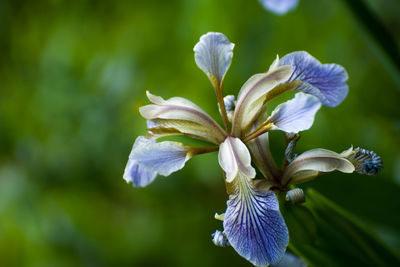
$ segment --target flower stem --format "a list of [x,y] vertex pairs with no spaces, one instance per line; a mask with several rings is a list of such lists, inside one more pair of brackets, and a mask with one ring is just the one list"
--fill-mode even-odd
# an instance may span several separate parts
[[227,133],[228,132],[229,134],[230,130],[230,126],[226,110],[223,98],[223,89],[221,85],[218,89],[219,90],[215,90],[218,102],[218,103],[221,113],[223,120],[223,122]]

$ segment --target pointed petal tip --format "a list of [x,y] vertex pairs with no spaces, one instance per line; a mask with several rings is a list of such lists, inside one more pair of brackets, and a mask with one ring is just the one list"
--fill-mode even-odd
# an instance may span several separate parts
[[274,70],[278,67],[279,67],[279,56],[277,53],[275,60],[273,62],[270,66],[268,72],[270,72]]

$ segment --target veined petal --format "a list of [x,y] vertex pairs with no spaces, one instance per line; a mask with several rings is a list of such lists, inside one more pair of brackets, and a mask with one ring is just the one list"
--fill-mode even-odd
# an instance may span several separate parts
[[330,107],[334,107],[340,104],[346,96],[348,92],[348,86],[346,83],[348,76],[347,72],[342,66],[335,64],[321,64],[320,62],[305,51],[298,51],[300,52],[295,52],[285,55],[280,61],[280,66],[289,65],[293,67],[293,73],[289,80],[289,82],[297,80],[303,81],[295,89],[303,92],[314,95],[319,98],[323,105]]
[[210,32],[205,34],[200,37],[200,41],[195,45],[194,49],[195,55],[195,59],[196,63],[201,70],[208,76],[211,82],[216,90],[221,87],[224,77],[226,73],[230,66],[233,54],[234,43],[233,45],[223,33]]
[[155,143],[154,139],[147,138],[143,136],[139,136],[135,141],[126,166],[123,177],[127,183],[132,182],[135,187],[142,187],[146,186],[152,182],[156,178],[157,174],[155,171],[149,170],[142,165],[140,163],[133,159],[133,155],[135,151],[141,147],[144,147],[151,144]]
[[251,157],[249,152],[246,146],[239,138],[231,137],[227,137],[224,142],[220,144],[219,154],[218,159],[220,165],[226,174],[226,181],[229,183],[233,181],[238,175],[246,176],[248,178],[254,178],[256,173],[254,168],[251,165]]
[[[314,149],[305,152],[300,155],[296,158],[288,165],[283,174],[282,180],[282,184],[286,184],[290,179],[290,184],[293,184],[306,181],[315,177],[316,177],[316,172],[321,173],[331,172],[337,170],[346,173],[351,173],[356,169],[351,162],[343,156],[335,152],[329,150],[323,149]],[[309,177],[305,174],[311,175]]]
[[181,120],[157,119],[155,120],[149,120],[147,129],[154,137],[158,138],[171,135],[186,135],[198,139],[204,140],[215,144],[219,144],[219,139],[217,139],[213,131],[210,131],[210,129],[203,126],[194,122]]
[[259,1],[263,6],[265,9],[270,11],[278,15],[283,15],[292,10],[296,8],[298,3],[298,0],[259,0]]
[[235,181],[236,189],[236,193],[231,195],[227,203],[227,207],[223,224],[224,226],[224,232],[231,246],[243,257],[256,266],[266,266],[272,263],[277,263],[283,256],[289,241],[288,230],[280,211],[278,201],[273,191],[265,190],[258,190],[252,187],[251,182],[245,177],[240,176]]
[[150,121],[148,124],[150,132],[161,135],[176,134],[184,134],[195,137],[217,144],[221,143],[225,138],[225,131],[202,109],[187,99],[176,97],[166,100],[165,100],[158,96],[154,96],[147,91],[147,95],[150,101],[154,103],[154,104],[144,106],[140,108],[140,112],[143,117]]
[[178,142],[164,141],[166,142],[155,143],[149,144],[145,146],[141,146],[135,149],[130,157],[148,171],[155,172],[164,176],[167,176],[176,171],[184,167],[186,161],[190,159],[192,155],[192,149]]
[[320,108],[321,104],[318,98],[314,96],[302,93],[297,93],[294,98],[288,101],[277,106],[277,107],[272,113],[269,121],[273,123],[274,125],[273,129],[278,129],[286,132],[293,133],[297,133],[301,131],[309,129],[312,125],[314,120],[315,115],[319,108]]
[[253,123],[260,111],[266,98],[267,93],[280,84],[287,81],[290,77],[292,73],[292,68],[289,66],[282,66],[284,67],[273,68],[273,70],[266,73],[258,74],[253,75],[242,87],[239,93],[235,110],[232,122],[233,126],[232,131],[235,136],[240,136],[242,131],[243,130]]

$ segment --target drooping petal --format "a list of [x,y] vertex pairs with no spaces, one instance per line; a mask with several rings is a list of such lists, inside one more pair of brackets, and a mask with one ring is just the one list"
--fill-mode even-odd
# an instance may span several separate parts
[[340,104],[346,96],[348,92],[348,86],[346,83],[348,76],[347,72],[342,66],[335,64],[321,64],[320,62],[305,51],[298,51],[285,55],[280,61],[280,66],[289,65],[293,67],[293,73],[289,80],[289,82],[297,80],[303,81],[295,89],[303,92],[314,95],[319,98],[323,105],[330,107],[334,107]]
[[277,107],[272,113],[269,121],[273,123],[274,125],[273,129],[278,129],[286,132],[293,133],[297,133],[301,131],[309,129],[312,125],[314,120],[315,115],[319,108],[320,108],[321,104],[318,98],[314,96],[302,93],[297,93],[294,98],[288,101],[277,106]]
[[217,144],[221,143],[225,138],[225,131],[202,109],[187,99],[176,97],[166,100],[165,100],[158,96],[155,96],[147,92],[148,99],[154,104],[144,106],[140,108],[140,112],[143,117],[150,121],[148,123],[149,131],[157,136],[176,134],[184,134]]
[[259,1],[263,6],[265,9],[270,11],[278,15],[283,15],[292,10],[296,8],[298,3],[298,0],[259,0]]
[[249,78],[242,87],[238,95],[237,103],[232,121],[233,126],[232,131],[235,136],[240,136],[242,131],[243,130],[253,123],[260,111],[266,98],[267,93],[273,89],[278,85],[287,81],[292,73],[292,68],[289,66],[282,66],[284,67],[273,68],[273,70],[266,73],[256,74]]
[[251,157],[249,152],[246,146],[239,138],[231,137],[227,137],[225,141],[220,144],[218,159],[220,165],[226,174],[226,181],[229,183],[233,181],[238,175],[242,175],[250,178],[254,178],[256,173],[254,168],[251,165]]
[[195,59],[196,63],[201,70],[208,76],[211,82],[216,90],[221,87],[224,78],[226,73],[230,66],[233,54],[234,43],[233,45],[223,33],[210,32],[205,34],[200,37],[200,41],[195,45],[194,49],[195,55]]
[[252,187],[249,180],[244,177],[235,180],[237,192],[231,195],[227,203],[227,207],[223,224],[224,226],[224,232],[231,246],[243,257],[256,266],[266,266],[272,263],[277,263],[283,256],[289,241],[288,230],[279,209],[278,201],[273,191],[265,190],[258,190]]
[[167,176],[176,171],[184,167],[186,161],[190,159],[192,155],[192,149],[178,142],[164,141],[166,142],[155,143],[149,144],[145,146],[141,146],[135,149],[130,157],[148,171],[155,172],[164,176]]
[[290,179],[290,184],[296,184],[294,183],[304,182],[315,177],[319,173],[323,173],[335,171],[337,170],[346,173],[352,173],[355,169],[352,163],[342,155],[332,151],[324,149],[314,149],[305,152],[300,155],[291,162],[286,168],[283,174],[282,180],[282,184],[286,184]]
[[143,136],[139,136],[135,141],[126,166],[123,177],[127,183],[132,182],[135,187],[142,187],[146,186],[152,182],[156,178],[157,174],[155,171],[149,170],[132,158],[135,151],[141,147],[144,147],[151,144],[155,143],[154,139],[147,138]]

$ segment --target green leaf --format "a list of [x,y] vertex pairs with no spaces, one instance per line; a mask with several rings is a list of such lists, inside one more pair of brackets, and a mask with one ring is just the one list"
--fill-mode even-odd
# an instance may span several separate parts
[[363,223],[346,211],[314,190],[309,190],[306,195],[306,203],[300,206],[294,206],[288,202],[282,205],[282,211],[289,229],[290,239],[290,243],[289,248],[300,256],[312,266],[400,266],[400,257],[385,244]]

